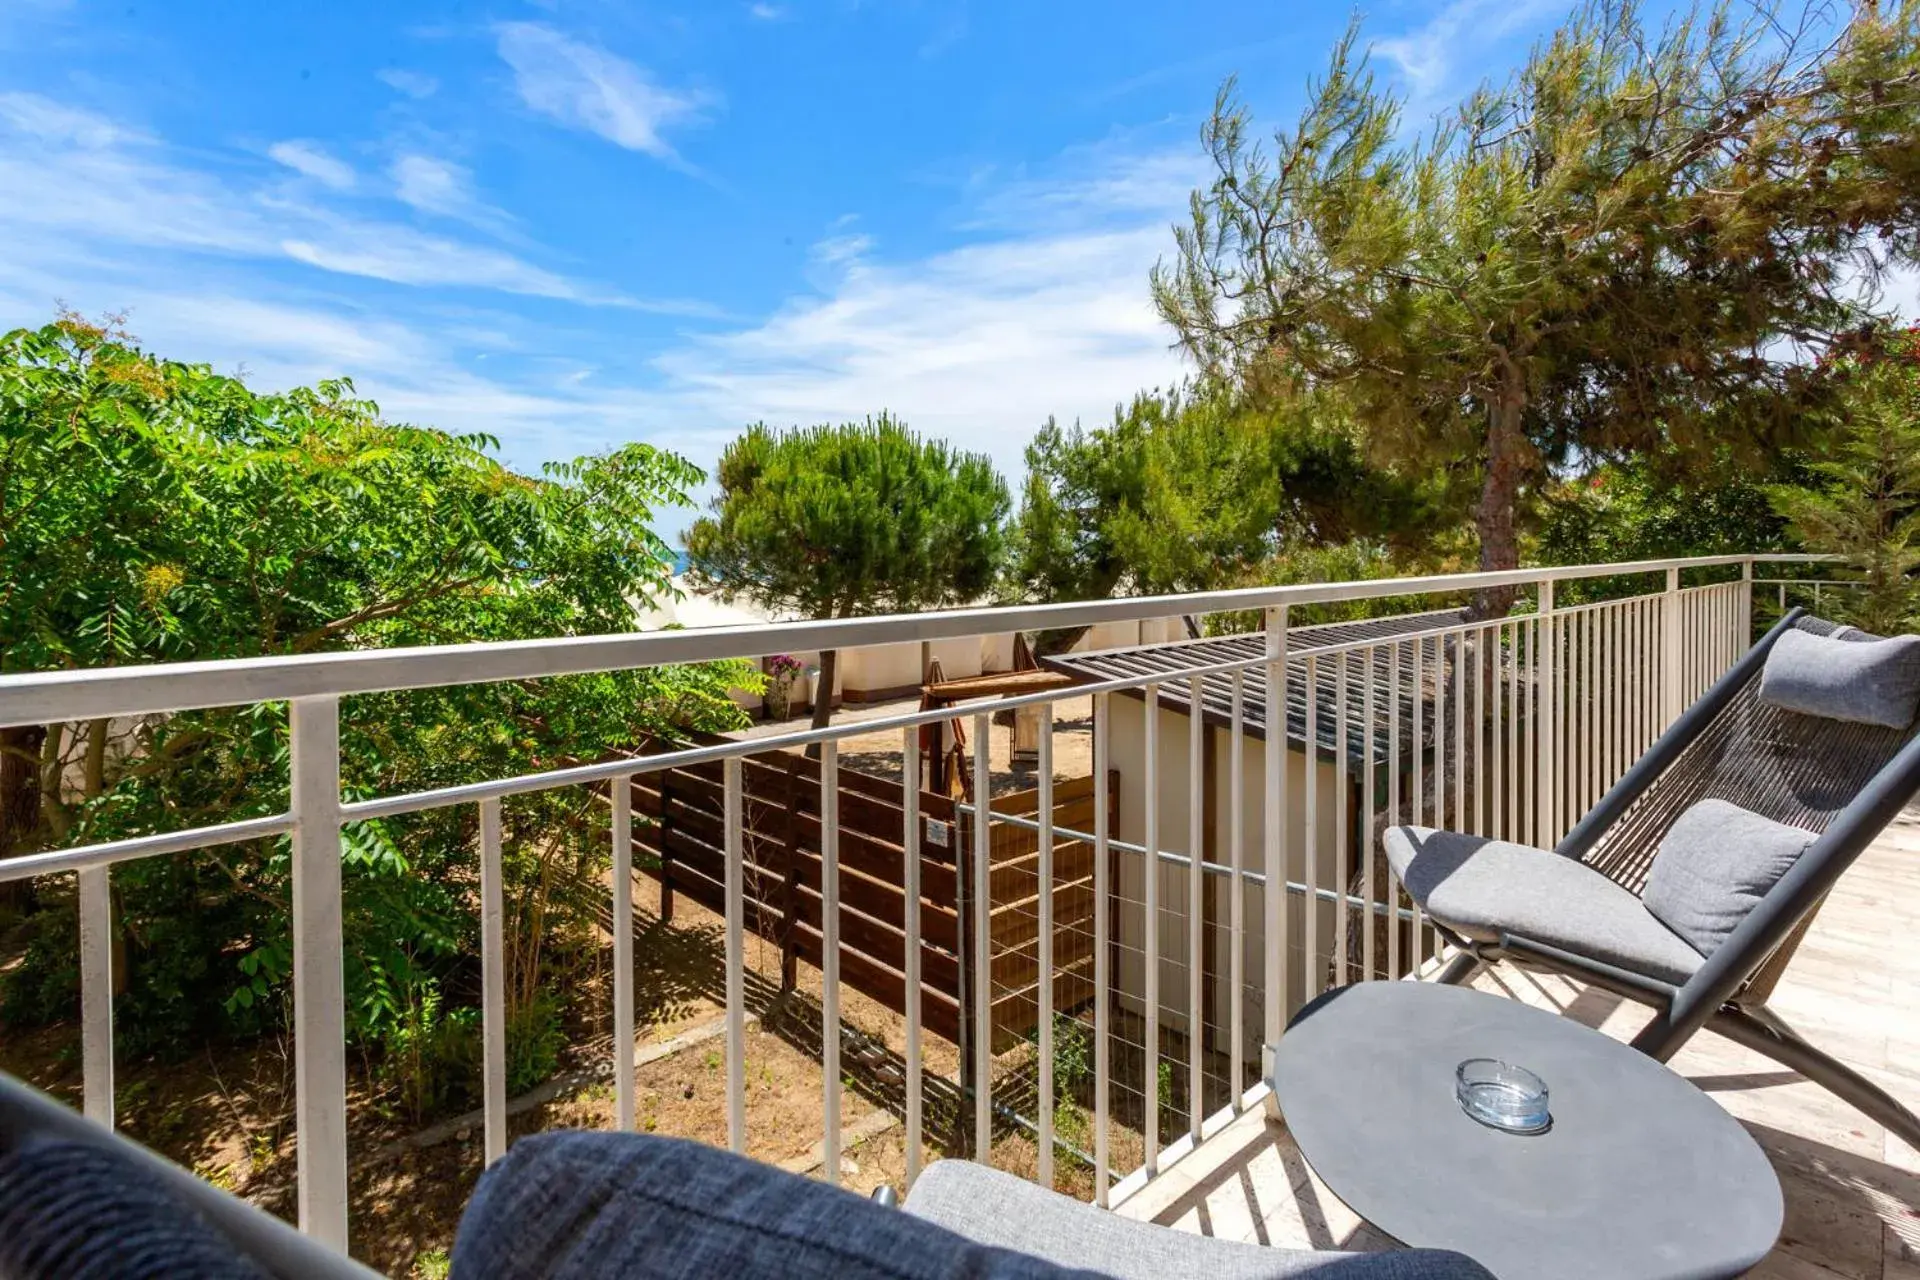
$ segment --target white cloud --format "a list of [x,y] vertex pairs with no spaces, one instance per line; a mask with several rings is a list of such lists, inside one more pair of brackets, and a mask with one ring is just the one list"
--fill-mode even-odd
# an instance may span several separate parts
[[[140,338],[166,354],[248,372],[251,385],[269,390],[347,374],[394,419],[501,436],[508,458],[524,467],[637,439],[677,450],[709,468],[726,442],[755,417],[781,424],[849,420],[887,407],[923,431],[990,454],[1011,480],[1021,472],[1023,446],[1048,415],[1099,423],[1138,389],[1174,382],[1183,369],[1147,299],[1146,278],[1185,196],[1180,155],[1106,144],[1065,155],[1047,170],[955,189],[961,244],[930,256],[889,258],[857,217],[835,220],[811,251],[807,288],[755,321],[726,321],[694,335],[642,330],[627,319],[631,307],[710,314],[693,304],[635,302],[498,249],[359,214],[322,187],[261,184],[188,166],[158,141],[87,149],[12,141],[0,139],[0,297],[0,326],[44,319],[55,297],[88,311],[127,307]],[[570,322],[546,309],[525,315],[504,299],[484,309],[454,287],[620,304]],[[461,189],[428,181],[421,169],[410,190],[424,201]],[[406,292],[356,293],[356,276],[414,286]],[[332,274],[276,271],[291,259]]]
[[1488,63],[1505,67],[1507,59],[1488,59],[1489,48],[1546,15],[1565,11],[1565,0],[1453,0],[1418,29],[1372,42],[1372,52],[1396,67],[1407,91],[1405,113],[1409,123],[1422,126],[1465,88],[1469,72],[1476,73]]
[[601,305],[630,305],[631,301],[616,291],[588,285],[548,271],[506,252],[425,233],[401,225],[339,218],[318,219],[310,236],[288,236],[277,243],[280,251],[293,260],[328,271],[408,285],[473,288]]
[[405,69],[389,68],[376,73],[380,80],[398,92],[417,100],[428,98],[437,92],[440,86],[438,79],[429,74]]
[[764,2],[751,4],[748,9],[750,16],[761,21],[777,21],[787,17],[787,10],[781,6]]
[[1182,368],[1148,299],[1145,276],[1167,240],[1159,223],[1128,229],[1003,239],[893,266],[844,257],[841,280],[824,295],[795,299],[760,326],[693,341],[656,361],[672,393],[698,411],[687,418],[737,428],[758,417],[782,424],[854,419],[887,407],[919,429],[989,453],[1009,477],[1020,474],[1024,444],[1045,417],[1101,422],[1134,391],[1178,380]]
[[[259,183],[182,163],[167,147],[102,120],[29,95],[7,95],[0,108],[0,181],[0,239],[16,258],[37,255],[49,261],[98,262],[130,249],[166,249],[226,259],[301,263],[327,271],[417,286],[461,287],[678,313],[700,310],[695,303],[632,300],[616,289],[569,278],[497,248],[474,244],[327,204],[325,194],[354,179],[350,169],[309,143],[281,143],[270,149],[274,159],[314,179],[324,190]],[[440,189],[415,172],[412,193],[422,199],[451,198],[462,175],[450,173]],[[469,209],[469,221],[486,221],[485,205]]]
[[498,54],[512,67],[520,98],[529,108],[569,126],[593,132],[622,147],[670,160],[679,158],[662,134],[669,126],[696,122],[709,99],[694,91],[668,89],[655,83],[642,68],[602,49],[577,42],[539,23],[515,22],[497,26]]
[[461,221],[497,233],[509,227],[513,221],[507,214],[483,201],[474,190],[471,172],[465,167],[449,160],[417,153],[405,153],[395,159],[389,171],[397,198],[417,210]]
[[268,148],[267,155],[279,163],[334,190],[349,190],[355,185],[356,176],[351,166],[335,157],[317,144],[304,141],[290,140],[276,143]]
[[65,143],[88,149],[101,149],[138,137],[104,117],[32,93],[8,92],[0,94],[0,121],[4,121],[9,130],[48,143]]

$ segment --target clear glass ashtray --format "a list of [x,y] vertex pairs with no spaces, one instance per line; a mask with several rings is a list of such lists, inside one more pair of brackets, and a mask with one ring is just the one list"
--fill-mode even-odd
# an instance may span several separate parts
[[1544,1081],[1526,1069],[1491,1058],[1474,1058],[1461,1062],[1456,1069],[1456,1096],[1464,1112],[1477,1122],[1500,1131],[1517,1134],[1537,1134],[1550,1128],[1549,1093]]

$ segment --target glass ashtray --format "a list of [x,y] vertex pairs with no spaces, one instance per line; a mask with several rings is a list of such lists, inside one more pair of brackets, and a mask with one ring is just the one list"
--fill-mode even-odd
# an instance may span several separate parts
[[1549,1093],[1545,1082],[1528,1070],[1496,1059],[1475,1058],[1462,1061],[1456,1069],[1456,1096],[1464,1112],[1478,1123],[1503,1132],[1518,1134],[1537,1134],[1550,1128]]

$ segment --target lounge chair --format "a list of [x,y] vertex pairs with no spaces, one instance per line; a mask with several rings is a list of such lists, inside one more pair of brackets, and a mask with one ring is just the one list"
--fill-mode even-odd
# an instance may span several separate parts
[[1384,834],[1384,855],[1412,897],[1459,950],[1437,980],[1463,984],[1489,961],[1505,958],[1558,971],[1651,1006],[1656,1014],[1632,1044],[1663,1062],[1705,1026],[1812,1079],[1909,1143],[1920,1147],[1920,1118],[1863,1075],[1809,1044],[1766,1003],[1825,894],[1920,788],[1920,740],[1914,720],[1920,697],[1920,636],[1881,639],[1793,610],[1669,728],[1553,850],[1409,825]]

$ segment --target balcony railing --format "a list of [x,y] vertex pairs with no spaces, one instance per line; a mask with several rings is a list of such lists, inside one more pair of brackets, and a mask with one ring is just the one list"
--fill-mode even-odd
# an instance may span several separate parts
[[[909,1181],[936,1147],[991,1161],[1009,1133],[1032,1145],[1032,1176],[1054,1184],[1071,1161],[1096,1203],[1118,1203],[1265,1095],[1260,1047],[1277,1041],[1292,1010],[1330,985],[1422,973],[1447,951],[1376,857],[1378,826],[1402,820],[1551,845],[1686,705],[1733,662],[1789,588],[1755,575],[1756,557],[1723,556],[810,622],[0,677],[0,726],[49,724],[284,701],[290,705],[290,808],[270,816],[23,856],[0,863],[0,882],[78,872],[84,1110],[109,1125],[114,1111],[109,880],[114,864],[289,834],[299,1224],[305,1232],[346,1248],[349,1165],[340,839],[343,824],[463,804],[478,808],[485,1157],[506,1150],[507,1110],[501,802],[555,788],[601,787],[610,801],[615,1122],[631,1128],[635,1118],[634,847],[671,854],[666,779],[714,777],[719,819],[687,848],[712,851],[712,877],[689,865],[685,884],[712,883],[724,931],[725,1103],[730,1145],[748,1148],[745,1061],[751,973],[744,944],[771,899],[760,887],[748,767],[818,744],[818,793],[793,806],[816,830],[802,912],[819,978],[822,1175],[840,1177],[842,1049],[843,950],[878,926],[843,890],[890,884],[901,903],[886,963],[863,952],[865,990],[898,986],[900,1106]],[[339,702],[356,694],[1120,623],[1179,615],[1258,624],[1231,637],[1068,657],[1079,684],[1029,694],[350,802],[340,792]],[[859,804],[900,823],[896,866],[844,869],[840,743],[886,730],[897,734],[903,764],[897,802],[861,790]],[[1008,710],[1039,716],[1033,802],[995,812],[990,717]],[[1056,707],[1065,700],[1092,699],[1088,817],[1069,822],[1055,792]],[[959,802],[920,789],[921,728],[969,723],[970,786]],[[1307,607],[1391,600],[1410,608],[1361,623],[1299,624]],[[952,1077],[928,1068],[929,1008],[951,1008]],[[1520,600],[1506,616],[1480,618],[1461,606],[1493,588],[1513,588]],[[1091,1041],[1090,1077],[1060,1060],[1061,1036]],[[945,1130],[930,1135],[929,1098],[948,1099]],[[1062,1099],[1086,1115],[1062,1133]]]

